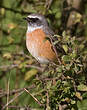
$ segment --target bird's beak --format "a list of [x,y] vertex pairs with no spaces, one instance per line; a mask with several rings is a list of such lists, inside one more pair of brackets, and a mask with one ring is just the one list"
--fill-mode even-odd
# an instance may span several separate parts
[[32,20],[28,17],[26,17],[24,18],[23,19],[29,22]]
[[25,17],[22,19],[27,20],[27,18]]

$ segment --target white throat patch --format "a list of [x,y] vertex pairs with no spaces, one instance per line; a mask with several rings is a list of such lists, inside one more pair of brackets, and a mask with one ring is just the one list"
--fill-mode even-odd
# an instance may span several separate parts
[[34,27],[28,25],[28,27],[27,32],[31,32],[37,29],[40,29],[44,26],[40,26]]

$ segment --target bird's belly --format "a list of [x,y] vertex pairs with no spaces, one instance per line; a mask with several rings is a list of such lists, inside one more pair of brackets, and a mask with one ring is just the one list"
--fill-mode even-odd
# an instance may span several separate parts
[[30,33],[27,33],[26,40],[26,44],[27,48],[32,55],[32,56],[36,58],[36,60],[37,60],[41,63],[48,63],[50,61],[55,61],[53,60],[57,57],[56,56],[53,50],[52,51],[52,46],[50,42],[48,41],[50,40],[46,40],[46,36],[44,32],[40,29],[38,29]]
[[32,56],[36,58],[38,55],[38,49],[36,43],[34,41],[26,40],[26,45],[28,50],[31,54]]
[[40,51],[40,47],[39,49],[37,44],[38,44],[37,39],[35,40],[33,40],[31,41],[28,36],[26,40],[26,45],[28,50],[30,53],[38,62],[43,63],[48,63],[49,61],[49,60],[39,55]]

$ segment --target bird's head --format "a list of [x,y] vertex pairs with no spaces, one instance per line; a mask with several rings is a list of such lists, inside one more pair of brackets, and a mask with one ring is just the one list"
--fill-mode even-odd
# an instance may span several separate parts
[[39,14],[31,14],[29,15],[25,18],[23,18],[27,21],[28,25],[28,31],[30,31],[30,32],[36,29],[43,28],[46,26],[48,26],[48,25],[47,21],[43,15]]

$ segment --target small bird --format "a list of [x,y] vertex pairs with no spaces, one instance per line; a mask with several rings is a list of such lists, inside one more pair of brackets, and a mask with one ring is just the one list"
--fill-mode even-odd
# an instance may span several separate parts
[[[27,20],[28,24],[28,26],[26,34],[26,46],[28,50],[31,54],[39,63],[46,64],[50,62],[50,61],[54,62],[57,58],[56,54],[53,47],[52,43],[50,39],[52,39],[53,42],[57,39],[53,37],[54,35],[54,33],[49,26],[47,21],[43,15],[39,14],[31,14],[29,15],[24,19]],[[56,44],[55,47],[57,51],[62,52],[64,51],[59,44]]]

